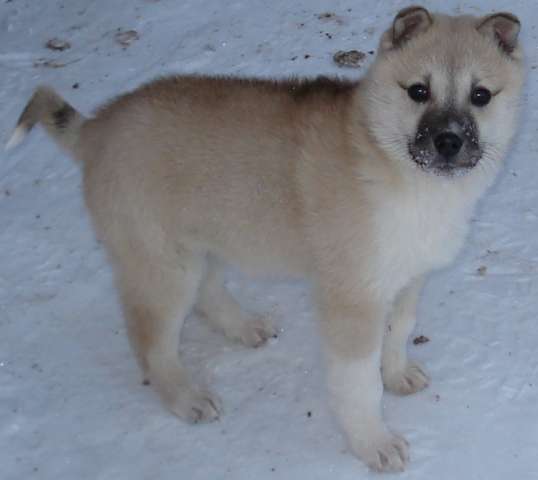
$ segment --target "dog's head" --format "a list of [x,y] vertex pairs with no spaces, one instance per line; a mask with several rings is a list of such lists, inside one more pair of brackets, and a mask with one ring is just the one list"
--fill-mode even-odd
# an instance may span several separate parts
[[381,38],[378,56],[365,79],[365,91],[367,114],[372,134],[390,158],[412,168],[439,175],[450,176],[467,172],[479,165],[487,167],[499,164],[513,134],[523,79],[522,53],[518,40],[520,22],[513,14],[499,13],[480,18],[465,16],[453,17],[431,14],[423,7],[410,7],[399,12],[390,28]]

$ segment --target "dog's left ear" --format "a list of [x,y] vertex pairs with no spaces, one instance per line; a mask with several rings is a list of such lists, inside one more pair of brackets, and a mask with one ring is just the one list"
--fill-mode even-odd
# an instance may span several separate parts
[[496,41],[503,51],[510,55],[514,51],[518,44],[518,37],[521,26],[519,19],[511,13],[502,12],[487,16],[480,21],[477,27],[477,30],[484,35],[489,36]]
[[411,6],[400,11],[394,19],[392,27],[382,36],[380,45],[381,49],[386,50],[396,48],[401,46],[413,38],[424,32],[430,27],[433,22],[432,16],[425,8],[418,6]]

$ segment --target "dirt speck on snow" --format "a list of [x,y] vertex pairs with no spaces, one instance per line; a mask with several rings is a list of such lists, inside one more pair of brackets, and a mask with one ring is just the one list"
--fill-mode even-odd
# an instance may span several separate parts
[[421,335],[414,338],[413,343],[414,345],[418,345],[427,343],[431,340],[429,338],[423,335]]

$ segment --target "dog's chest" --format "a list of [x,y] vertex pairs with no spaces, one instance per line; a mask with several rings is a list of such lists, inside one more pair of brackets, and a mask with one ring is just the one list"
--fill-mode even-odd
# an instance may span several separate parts
[[453,259],[461,248],[467,229],[467,218],[470,209],[465,200],[452,192],[428,190],[430,191],[415,191],[411,194],[388,197],[381,201],[375,219],[376,245],[380,279],[382,288],[398,291],[412,279],[431,270],[443,267]]

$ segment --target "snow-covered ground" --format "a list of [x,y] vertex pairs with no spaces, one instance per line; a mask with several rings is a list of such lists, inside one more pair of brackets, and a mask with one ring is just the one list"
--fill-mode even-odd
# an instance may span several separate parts
[[[2,480],[33,479],[128,480],[149,478],[194,480],[247,479],[360,479],[377,478],[349,453],[327,407],[319,347],[308,289],[302,283],[258,281],[230,271],[230,287],[249,307],[273,314],[283,331],[279,339],[256,351],[232,344],[191,317],[184,332],[183,353],[202,380],[211,383],[224,401],[225,413],[218,423],[189,427],[167,413],[151,389],[143,386],[128,345],[109,270],[91,230],[81,199],[79,170],[38,128],[21,148],[0,156],[0,474]],[[386,394],[384,402],[388,424],[410,440],[412,460],[402,479],[534,480],[538,478],[538,249],[537,126],[538,65],[536,31],[538,11],[533,0],[459,2],[451,0],[421,2],[432,9],[479,14],[507,8],[521,17],[529,67],[521,129],[500,181],[479,206],[466,249],[452,268],[433,275],[424,293],[416,333],[431,339],[423,345],[410,345],[411,355],[426,364],[434,380],[428,390],[405,399]],[[397,10],[409,4],[400,0],[239,0],[235,1],[203,0],[2,0],[0,7],[0,137],[5,140],[35,85],[48,82],[86,113],[111,96],[168,72],[224,73],[263,76],[332,74],[359,75],[362,70],[343,70],[332,63],[333,52],[343,49],[375,50],[378,37]],[[45,42],[55,37],[71,43],[63,52],[46,49]]]

